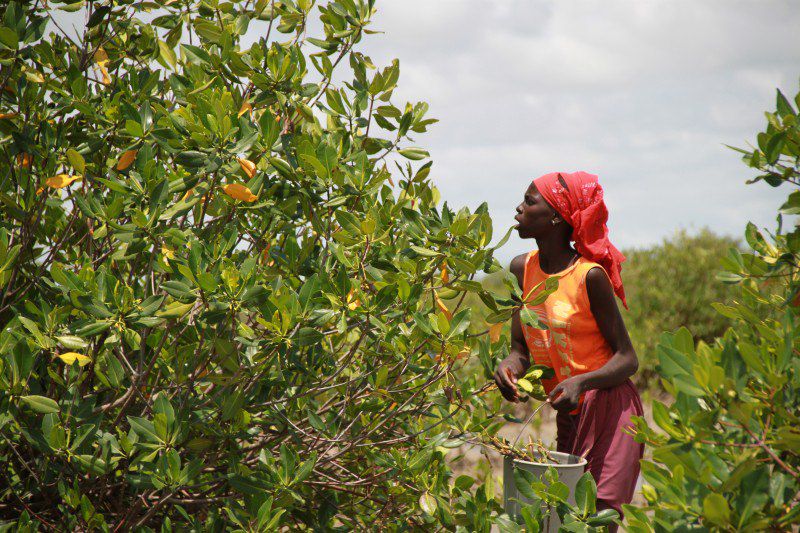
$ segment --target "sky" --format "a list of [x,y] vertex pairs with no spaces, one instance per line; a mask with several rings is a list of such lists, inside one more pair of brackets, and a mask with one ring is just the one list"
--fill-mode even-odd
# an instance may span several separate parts
[[[368,36],[360,47],[380,68],[399,57],[401,73],[393,103],[428,101],[431,117],[440,119],[424,134],[415,134],[414,143],[429,150],[434,161],[430,177],[450,206],[475,208],[486,200],[494,223],[495,241],[514,224],[514,211],[532,178],[549,172],[582,170],[599,176],[610,213],[610,238],[618,248],[650,246],[684,228],[692,232],[707,226],[717,233],[742,236],[747,220],[774,229],[776,212],[789,190],[772,188],[762,182],[746,186],[745,181],[755,175],[726,144],[745,148],[765,126],[764,110],[774,110],[776,87],[791,99],[798,93],[800,74],[800,7],[789,1],[632,0],[578,1],[379,0],[372,28],[386,33]],[[535,247],[534,241],[520,239],[515,233],[495,255],[502,264]]]
[[[610,238],[619,249],[650,246],[682,229],[692,232],[707,227],[720,234],[741,236],[748,221],[773,229],[776,211],[789,191],[759,183],[746,186],[745,181],[755,175],[726,144],[745,148],[765,126],[764,110],[774,110],[776,87],[791,99],[799,92],[800,68],[800,9],[795,1],[761,0],[604,0],[376,0],[377,13],[370,28],[383,32],[365,37],[357,47],[382,69],[398,57],[402,73],[391,101],[400,108],[407,102],[427,101],[430,117],[440,119],[423,134],[413,134],[413,145],[428,149],[434,162],[430,177],[450,206],[475,208],[486,200],[494,222],[494,243],[514,224],[515,209],[532,179],[548,172],[582,170],[599,176],[609,211]],[[533,240],[521,240],[514,231],[508,243],[494,254],[502,264],[535,247]],[[252,24],[242,48],[263,34],[265,23]],[[82,13],[56,15],[67,28],[83,19]],[[318,19],[309,24],[309,36],[320,36]]]

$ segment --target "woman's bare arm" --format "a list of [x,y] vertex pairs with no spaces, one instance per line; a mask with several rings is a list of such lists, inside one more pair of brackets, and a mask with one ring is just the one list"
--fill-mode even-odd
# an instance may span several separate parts
[[[509,355],[499,363],[494,376],[495,381],[502,395],[509,401],[516,402],[520,400],[516,384],[518,378],[522,377],[530,366],[530,359],[522,328],[518,310],[513,313],[511,320],[511,345]],[[521,290],[523,290],[523,280],[525,259],[526,255],[522,254],[513,259],[510,266],[510,270],[516,277]]]
[[591,389],[609,388],[622,383],[638,370],[638,359],[616,302],[613,288],[606,274],[602,269],[595,267],[588,272],[586,278],[587,291],[591,310],[601,333],[612,349],[613,355],[606,364],[599,369],[566,379],[553,389],[549,397],[555,409],[571,410],[577,407],[580,394]]

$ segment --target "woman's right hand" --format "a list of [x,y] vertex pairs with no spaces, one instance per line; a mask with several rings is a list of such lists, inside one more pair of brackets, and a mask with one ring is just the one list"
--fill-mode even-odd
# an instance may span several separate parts
[[504,398],[511,402],[519,402],[519,395],[516,383],[518,378],[523,376],[530,365],[530,363],[517,355],[512,353],[498,364],[497,368],[494,374],[494,379],[497,386]]

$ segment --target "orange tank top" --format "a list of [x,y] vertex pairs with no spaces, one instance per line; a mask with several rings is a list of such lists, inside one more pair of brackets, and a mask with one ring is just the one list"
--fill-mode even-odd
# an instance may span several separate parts
[[548,274],[542,271],[539,264],[538,250],[533,250],[526,256],[523,287],[523,296],[528,300],[540,291],[541,287],[529,295],[535,286],[550,277],[559,277],[558,287],[542,304],[525,306],[535,312],[541,322],[549,327],[545,330],[537,329],[523,323],[522,327],[532,364],[543,364],[555,369],[555,377],[542,382],[547,394],[560,382],[569,377],[595,370],[603,366],[613,355],[612,349],[600,331],[590,307],[585,281],[587,273],[596,266],[604,270],[602,266],[583,257],[579,257],[575,263],[558,273]]

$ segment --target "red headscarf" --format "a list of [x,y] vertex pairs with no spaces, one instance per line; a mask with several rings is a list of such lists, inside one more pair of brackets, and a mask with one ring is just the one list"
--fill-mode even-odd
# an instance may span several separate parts
[[[573,229],[572,238],[575,242],[575,248],[582,256],[603,266],[608,274],[615,292],[627,310],[627,305],[621,275],[621,264],[626,258],[609,240],[607,227],[608,213],[603,197],[603,190],[596,175],[580,171],[571,174],[562,172],[548,173],[532,181],[542,196]],[[563,178],[566,188],[560,183],[559,176]]]

